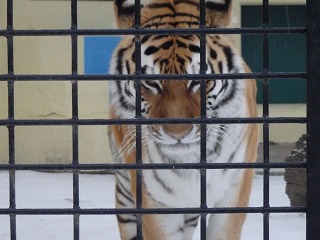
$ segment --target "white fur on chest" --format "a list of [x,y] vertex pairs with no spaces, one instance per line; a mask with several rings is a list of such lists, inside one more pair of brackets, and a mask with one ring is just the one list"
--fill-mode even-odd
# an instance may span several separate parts
[[[162,207],[199,207],[200,205],[201,188],[200,183],[200,170],[191,169],[167,170],[157,169],[159,170],[147,170],[143,171],[143,177],[146,188],[152,198],[165,206]],[[234,169],[230,170],[218,169],[208,169],[206,175],[207,207],[215,207],[223,205],[228,207],[228,203],[222,202],[227,198],[228,195],[232,195],[237,184],[242,170]],[[147,156],[144,160],[145,163],[151,162],[161,163],[163,160],[158,152],[151,148],[149,154],[150,160]],[[245,154],[245,144],[241,145],[235,154],[235,162],[242,162]],[[192,160],[192,154],[188,153],[184,154],[180,153],[180,157],[185,159],[185,162],[199,162],[198,158]],[[212,159],[208,159],[208,162],[226,162],[226,159],[222,159],[224,155],[228,156],[228,154],[221,154],[221,158],[216,161]],[[194,154],[195,157],[198,154]]]

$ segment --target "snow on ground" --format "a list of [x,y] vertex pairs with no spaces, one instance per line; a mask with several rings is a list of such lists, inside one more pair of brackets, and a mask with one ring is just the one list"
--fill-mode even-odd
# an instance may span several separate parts
[[[72,173],[48,173],[29,171],[16,171],[16,204],[17,208],[72,208]],[[68,215],[61,216],[33,215],[29,216],[17,215],[17,240],[73,240],[73,217]],[[102,174],[80,174],[80,204],[81,208],[112,208],[114,205],[114,180],[112,175]],[[287,213],[270,214],[270,240],[282,240],[286,239],[295,240],[305,240],[305,224],[306,220],[304,214]],[[119,236],[115,216],[107,216],[103,215],[95,216],[80,216],[80,240],[120,240]],[[282,176],[270,176],[270,206],[289,206],[289,201],[285,193],[285,183]],[[263,224],[263,218],[262,214],[248,214],[247,220],[244,227],[242,240],[262,240]],[[8,172],[0,171],[0,208],[8,208],[9,204],[9,176]],[[262,206],[263,177],[257,174],[254,181],[253,191],[250,202],[250,206]],[[10,240],[10,233],[9,216],[4,215],[0,215],[0,240]],[[197,229],[193,240],[199,240],[199,230]]]

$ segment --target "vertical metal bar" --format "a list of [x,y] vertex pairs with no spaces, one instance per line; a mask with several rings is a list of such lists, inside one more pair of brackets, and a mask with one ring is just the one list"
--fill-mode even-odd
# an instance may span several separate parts
[[[71,45],[72,62],[71,66],[72,70],[72,75],[78,75],[78,40],[76,34],[71,34]],[[72,137],[73,147],[72,151],[73,153],[73,157],[72,164],[77,165],[79,164],[79,142],[78,125],[72,125]],[[79,198],[79,171],[73,171],[73,209],[76,210],[80,209]],[[72,81],[72,118],[76,121],[78,118],[78,81]],[[77,30],[77,0],[71,0],[71,30]],[[80,231],[79,226],[80,225],[79,220],[79,214],[73,214],[73,224],[74,240],[79,240]]]
[[318,66],[320,62],[320,46],[319,42],[320,36],[320,1],[307,0],[307,209],[306,214],[307,218],[306,235],[306,239],[311,240],[319,239],[320,233],[320,210],[319,206],[320,198],[320,148],[319,146],[320,140],[320,69]]
[[[207,209],[207,193],[206,184],[207,178],[206,173],[206,169],[200,169],[200,193],[201,209]],[[200,74],[206,74],[206,36],[203,32],[200,35]],[[200,161],[204,164],[207,162],[206,157],[206,124],[201,124],[200,156]],[[206,118],[206,79],[202,79],[200,84],[201,98],[201,118],[204,119]],[[200,240],[206,240],[206,230],[207,220],[206,222],[207,214],[203,213],[200,218]],[[206,29],[205,14],[206,9],[205,4],[205,0],[200,0],[200,29]]]
[[[270,179],[269,180],[270,168],[264,168],[263,187],[263,205],[266,209],[270,207],[269,198],[269,193],[270,185],[269,187]],[[269,123],[265,122],[263,125],[263,163],[269,163]],[[269,79],[263,79],[263,117],[268,119],[269,115]],[[269,73],[269,34],[267,33],[263,35],[263,70],[265,73]],[[269,220],[270,213],[266,211],[263,215],[263,240],[269,240],[269,224],[270,218]],[[268,27],[269,21],[269,0],[263,0],[263,28]]]
[[[137,168],[136,173],[136,208],[140,210],[142,209],[142,170]],[[142,138],[141,125],[136,125],[136,164],[138,165],[142,164]],[[141,35],[135,35],[135,58],[136,70],[135,74],[141,75]],[[139,79],[135,81],[136,97],[135,101],[136,109],[136,117],[137,119],[141,118],[141,80]],[[140,29],[141,27],[140,7],[141,3],[140,0],[135,0],[135,29]],[[143,214],[137,214],[137,240],[143,240],[142,220]]]
[[[8,70],[8,75],[13,76],[14,74],[14,62],[13,37],[12,33],[13,27],[13,0],[7,0],[7,30],[6,28],[7,33],[6,38],[7,36],[7,48]],[[8,126],[9,150],[9,165],[15,165],[15,126]],[[15,170],[10,170],[9,175],[9,198],[10,196],[9,205],[12,210],[16,209],[16,200],[15,177]],[[8,84],[8,120],[14,120],[14,81],[10,79],[7,84]],[[16,214],[10,214],[10,234],[11,240],[16,240],[17,236],[16,231]]]

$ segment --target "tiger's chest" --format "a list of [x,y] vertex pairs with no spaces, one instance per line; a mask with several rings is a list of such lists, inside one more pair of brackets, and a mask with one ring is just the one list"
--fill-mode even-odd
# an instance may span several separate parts
[[[202,192],[200,179],[201,175],[199,169],[177,168],[173,167],[172,169],[156,169],[143,171],[143,181],[149,196],[151,196],[157,204],[170,207],[199,207],[201,203],[200,197]],[[206,199],[208,207],[215,207],[217,203],[223,200],[226,195],[229,194],[233,187],[236,186],[242,170],[234,169],[206,169],[206,185],[205,183],[207,199]],[[189,151],[178,150],[170,155],[153,146],[152,146],[146,151],[148,152],[144,157],[144,163],[195,163],[200,162],[199,145],[194,148],[189,149]],[[230,160],[230,153],[232,156],[232,162],[242,162],[245,154],[245,143],[236,149],[231,153],[225,149],[219,154],[207,155],[207,163],[228,163]]]
[[[143,172],[143,180],[148,194],[154,202],[163,206],[164,207],[199,207],[201,203],[201,195],[205,190],[201,190],[200,175],[200,170],[187,170],[181,175],[179,175],[179,171],[175,172],[171,170],[150,170]],[[207,180],[205,185],[207,198],[206,201],[208,207],[216,207],[218,203],[222,201],[232,190],[232,188],[236,186],[237,180],[241,174],[241,170],[229,170],[227,173],[223,170],[220,169],[216,170],[206,170],[206,176]]]

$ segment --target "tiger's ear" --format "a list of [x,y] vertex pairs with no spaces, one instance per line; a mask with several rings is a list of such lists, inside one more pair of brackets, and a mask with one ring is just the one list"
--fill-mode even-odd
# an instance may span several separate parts
[[114,9],[116,24],[117,28],[133,28],[134,26],[135,5],[135,0],[114,0]]
[[227,27],[230,25],[232,17],[232,0],[206,0],[206,25],[208,28],[217,27]]

